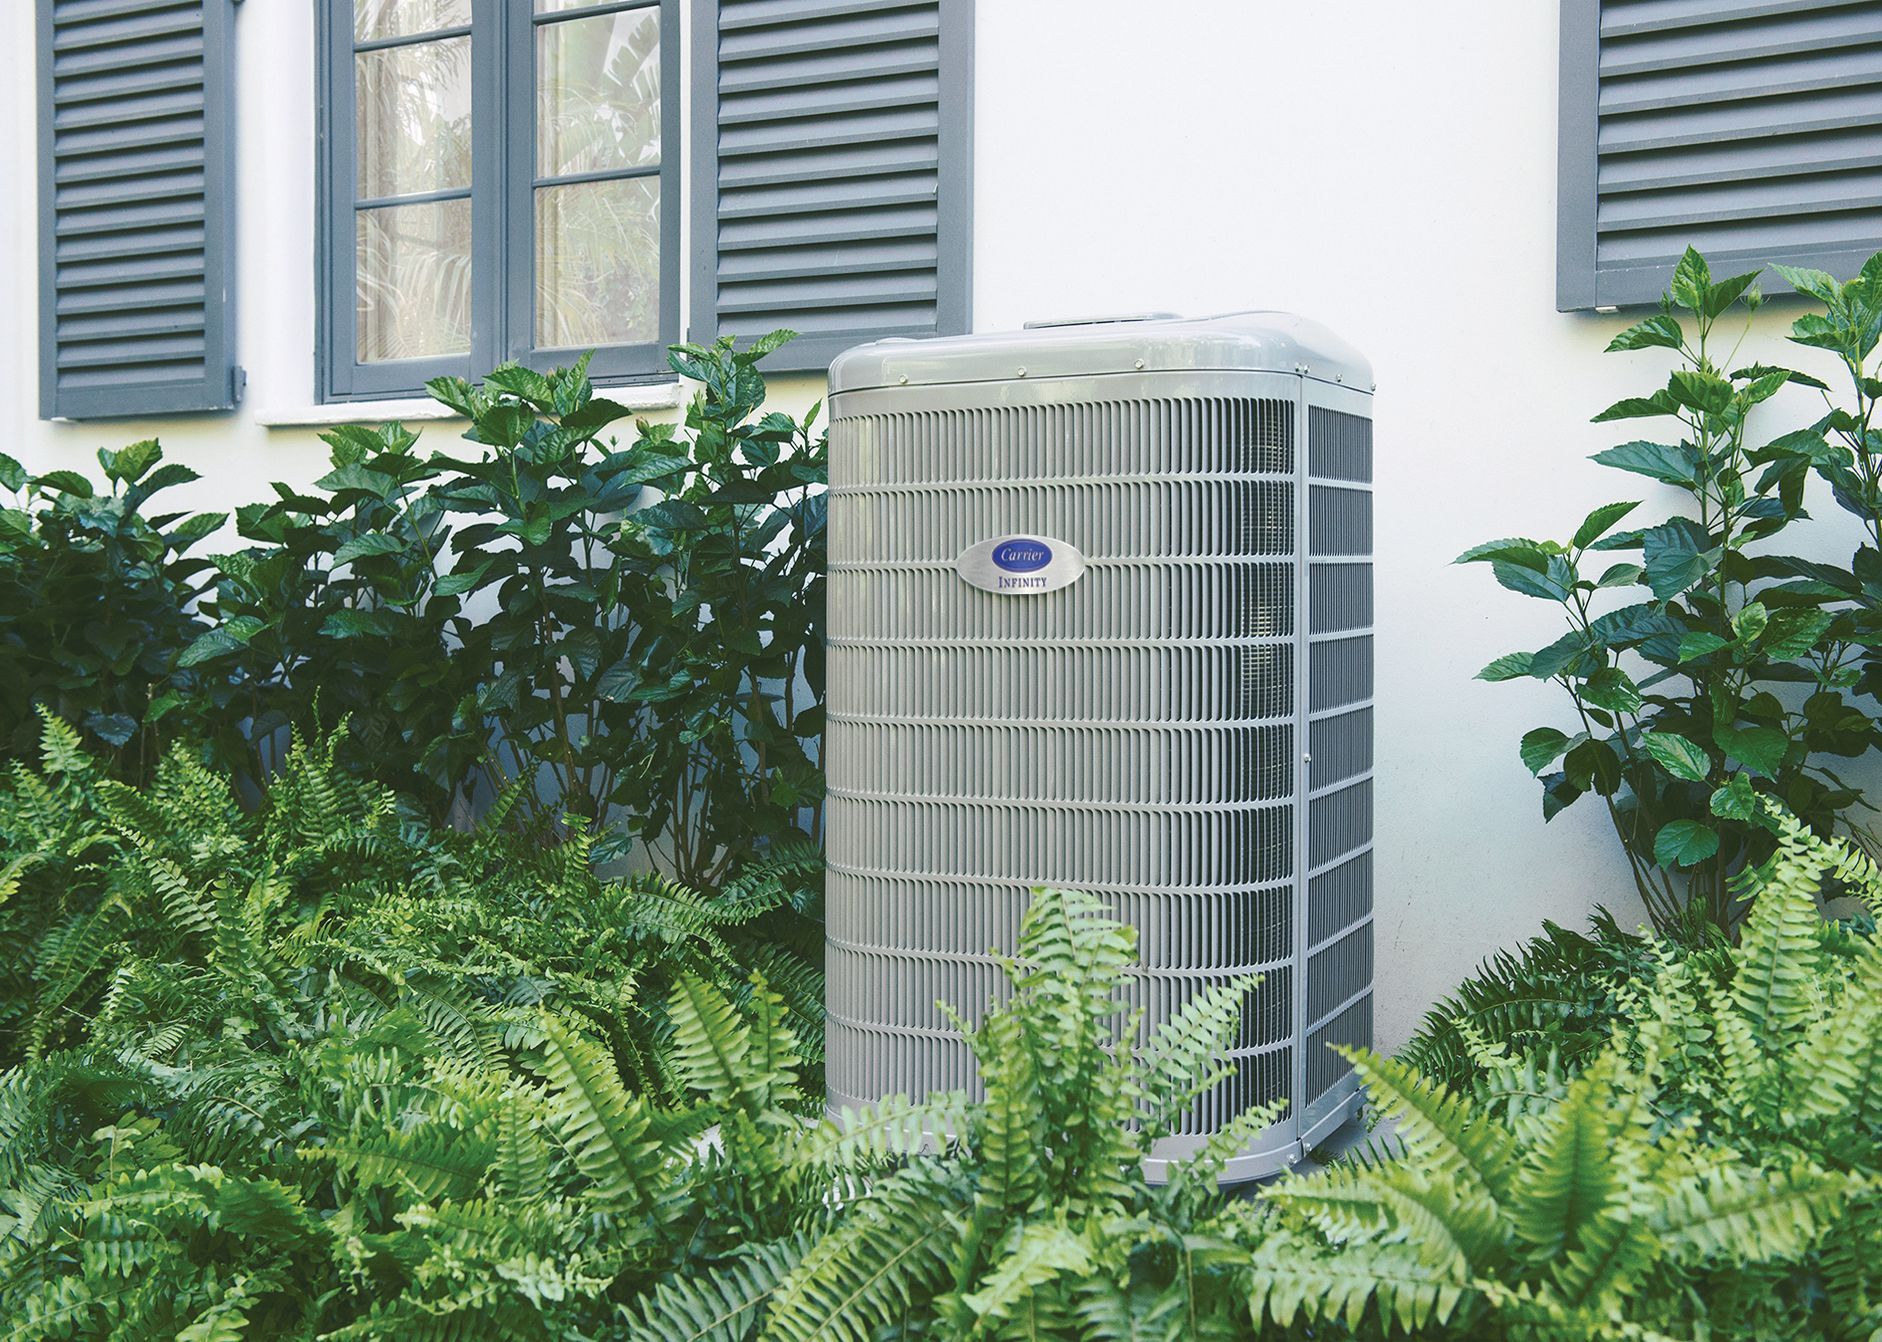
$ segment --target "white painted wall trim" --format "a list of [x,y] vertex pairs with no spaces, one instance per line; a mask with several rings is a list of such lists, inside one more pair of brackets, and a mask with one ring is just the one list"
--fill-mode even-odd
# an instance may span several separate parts
[[[462,415],[429,398],[401,398],[255,409],[252,414],[257,425],[272,429],[320,427],[355,424],[378,424],[390,421],[413,422],[465,422]],[[657,411],[674,409],[684,403],[680,382],[676,379],[667,382],[610,387],[598,385],[597,392],[633,411]]]

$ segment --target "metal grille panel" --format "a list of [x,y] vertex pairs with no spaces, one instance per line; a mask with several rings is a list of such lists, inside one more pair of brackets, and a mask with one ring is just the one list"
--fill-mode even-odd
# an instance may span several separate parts
[[[1140,964],[1121,995],[1152,1031],[1204,988],[1250,971],[1264,975],[1226,1062],[1233,1073],[1194,1104],[1181,1133],[1197,1141],[1252,1104],[1288,1101],[1292,1129],[1312,1058],[1311,1028],[1349,1027],[1355,974],[1370,982],[1371,521],[1369,420],[1313,408],[1304,445],[1300,428],[1317,385],[1300,378],[1210,372],[1185,384],[1292,386],[1287,395],[1161,395],[1131,376],[1087,378],[1078,388],[1011,381],[933,388],[900,404],[892,390],[835,398],[831,435],[828,779],[829,1086],[833,1105],[975,1084],[971,1058],[937,1001],[973,1022],[1008,990],[997,956],[1011,952],[1032,887],[1091,890],[1139,933]],[[1079,548],[1087,569],[1072,585],[1040,596],[1004,596],[969,586],[952,569],[960,552],[1000,535],[1049,535]],[[1311,676],[1311,705],[1296,693]]]

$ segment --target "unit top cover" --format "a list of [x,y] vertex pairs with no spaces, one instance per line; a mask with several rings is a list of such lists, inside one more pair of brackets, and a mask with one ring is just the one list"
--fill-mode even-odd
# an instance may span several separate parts
[[1286,312],[1250,311],[1194,319],[1164,315],[1040,325],[1023,330],[919,339],[889,338],[850,349],[836,359],[829,372],[832,393],[901,385],[934,385],[1156,371],[1224,370],[1295,373],[1369,392],[1372,386],[1370,365],[1355,349],[1320,324]]

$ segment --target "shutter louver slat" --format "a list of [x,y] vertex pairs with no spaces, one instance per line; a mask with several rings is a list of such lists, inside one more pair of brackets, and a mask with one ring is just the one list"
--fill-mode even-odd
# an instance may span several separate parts
[[230,215],[232,67],[229,42],[232,0],[39,0],[41,412],[44,417],[96,418],[228,409],[236,403],[239,376],[232,363]]
[[1777,260],[1849,272],[1882,245],[1882,4],[1872,0],[1769,0],[1765,3],[1706,0],[1572,0],[1564,7],[1564,134],[1561,308],[1620,306],[1657,301],[1686,245],[1699,247],[1722,273]]
[[695,340],[728,333],[746,339],[779,327],[797,329],[802,337],[766,361],[768,369],[818,371],[849,345],[886,335],[936,334],[967,329],[968,57],[972,38],[970,0],[699,0],[695,7],[696,227],[692,328]]

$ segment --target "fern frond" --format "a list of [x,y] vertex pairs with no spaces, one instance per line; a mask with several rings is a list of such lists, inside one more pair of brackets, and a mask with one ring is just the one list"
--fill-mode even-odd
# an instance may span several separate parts
[[1358,1331],[1372,1306],[1387,1332],[1394,1328],[1409,1333],[1450,1321],[1469,1290],[1423,1262],[1414,1248],[1403,1244],[1364,1242],[1334,1253],[1294,1236],[1278,1235],[1257,1246],[1254,1256],[1249,1309],[1258,1324],[1264,1316],[1283,1329],[1300,1322],[1336,1321]]
[[1615,1073],[1612,1066],[1597,1065],[1572,1082],[1562,1100],[1542,1122],[1541,1131],[1510,1179],[1508,1202],[1511,1220],[1523,1237],[1546,1256],[1579,1245],[1585,1227],[1594,1219],[1609,1214],[1619,1184],[1610,1149],[1617,1134],[1608,1110]]
[[1234,1071],[1224,1062],[1240,1028],[1245,1004],[1264,979],[1262,975],[1250,974],[1210,986],[1190,997],[1180,1010],[1155,1029],[1144,1058],[1144,1088],[1149,1100],[1143,1122],[1144,1129],[1153,1139],[1171,1133],[1193,1102]]
[[591,1198],[604,1209],[629,1214],[649,1210],[660,1194],[666,1157],[660,1144],[651,1138],[644,1103],[624,1090],[614,1067],[602,1049],[553,1018],[545,1018],[543,1071],[551,1086],[550,1117],[571,1148],[578,1167],[592,1183]]
[[1399,1139],[1434,1172],[1449,1173],[1472,1182],[1494,1202],[1500,1202],[1506,1191],[1512,1156],[1512,1143],[1509,1134],[1492,1123],[1466,1099],[1421,1076],[1414,1068],[1365,1050],[1342,1048],[1335,1050],[1349,1060],[1370,1089],[1374,1101],[1385,1114],[1396,1120]]
[[1747,886],[1755,895],[1734,959],[1737,967],[1732,989],[1733,1004],[1752,1031],[1770,1051],[1789,1046],[1784,1036],[1805,1024],[1812,1013],[1810,957],[1822,924],[1817,908],[1816,865],[1801,844],[1792,841]]
[[1726,1166],[1707,1171],[1669,1191],[1651,1210],[1655,1229],[1679,1252],[1690,1257],[1724,1256],[1741,1263],[1795,1258],[1811,1246],[1840,1213],[1852,1191],[1846,1177],[1800,1164],[1786,1169],[1765,1170]]
[[754,1246],[700,1274],[665,1277],[632,1307],[621,1307],[620,1316],[625,1325],[627,1342],[742,1342],[751,1336],[760,1312],[805,1253],[807,1240],[794,1236]]
[[1019,1225],[1008,1243],[1001,1245],[994,1254],[992,1270],[983,1276],[979,1290],[960,1294],[959,1298],[982,1328],[1005,1321],[1044,1284],[1062,1276],[1081,1276],[1094,1270],[1094,1252],[1086,1235],[1075,1232],[1061,1221],[1033,1221]]
[[686,1086],[706,1096],[714,1105],[739,1105],[752,1097],[748,1063],[752,1048],[751,1030],[737,1015],[727,997],[713,985],[691,975],[682,975],[676,982],[668,1002],[668,1014],[673,1026],[672,1053],[675,1068]]
[[958,1246],[965,1226],[960,1210],[964,1198],[948,1171],[920,1162],[881,1182],[804,1255],[776,1293],[766,1330],[766,1339],[778,1342],[871,1342],[879,1332],[948,1282],[951,1256]]

